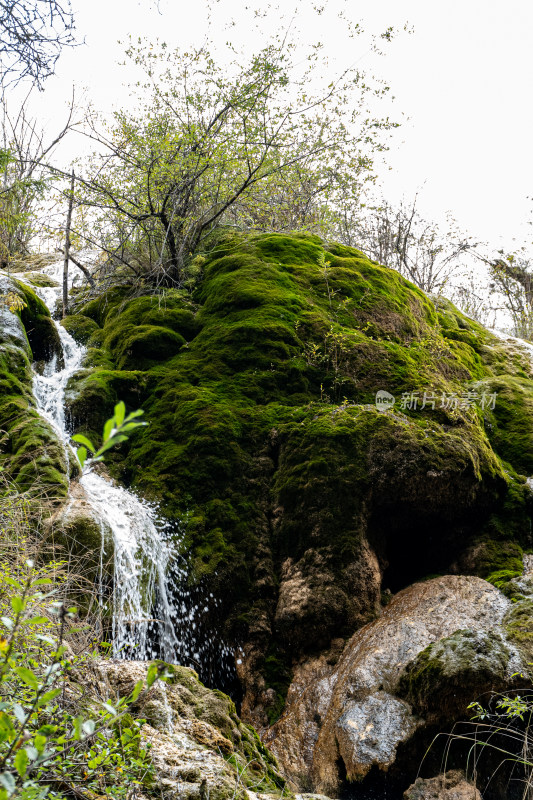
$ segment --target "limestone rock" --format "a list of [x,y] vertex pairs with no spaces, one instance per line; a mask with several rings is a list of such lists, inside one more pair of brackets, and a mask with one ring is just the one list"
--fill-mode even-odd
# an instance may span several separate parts
[[[502,640],[504,618],[512,603],[490,584],[476,577],[445,576],[411,586],[396,595],[378,619],[356,632],[347,644],[337,666],[316,665],[314,675],[297,668],[298,686],[289,691],[285,713],[265,736],[265,740],[278,758],[285,772],[301,789],[310,789],[308,775],[314,790],[336,797],[340,787],[339,758],[343,761],[348,779],[362,779],[374,767],[386,771],[394,761],[398,745],[407,740],[427,722],[422,716],[430,707],[421,703],[415,712],[401,688],[403,677],[422,652],[432,644],[441,666],[439,679],[445,687],[446,675],[453,684],[460,672],[458,650],[469,657],[475,678],[469,685],[470,696],[463,694],[461,700],[473,700],[484,690],[511,680],[511,675],[520,669],[521,663],[516,650]],[[441,715],[450,720],[457,711],[457,705],[450,702]],[[476,631],[461,635],[456,642],[453,638],[457,631]]]
[[444,775],[429,779],[418,778],[404,793],[404,800],[482,800],[479,790],[471,783],[466,780],[464,774],[457,770],[447,771]]
[[422,715],[425,719],[438,721],[466,715],[468,705],[473,699],[488,691],[499,691],[503,689],[509,676],[510,651],[500,636],[492,631],[481,631],[461,630],[433,644],[424,650],[407,666],[399,685],[400,691],[412,705],[416,713]]
[[63,553],[75,558],[77,571],[92,582],[113,577],[113,540],[112,533],[103,520],[99,519],[87,499],[82,486],[76,482],[72,482],[67,502],[47,521],[45,529],[46,536],[49,543],[60,547]]
[[[142,730],[143,739],[152,746],[150,752],[164,800],[204,800],[207,796],[212,800],[247,800],[247,794],[255,792],[265,795],[281,795],[286,784],[279,772],[274,758],[262,744],[253,729],[240,722],[231,699],[218,691],[209,690],[200,683],[195,672],[187,667],[165,665],[170,676],[166,682],[157,682],[146,695],[142,695],[135,711],[147,721]],[[145,678],[148,666],[147,662],[113,661],[101,661],[95,666],[102,694],[113,692],[124,697],[131,692],[137,681]]]

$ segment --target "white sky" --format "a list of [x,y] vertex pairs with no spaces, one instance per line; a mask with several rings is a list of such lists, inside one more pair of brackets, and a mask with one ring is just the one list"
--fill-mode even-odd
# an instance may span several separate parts
[[[379,184],[386,198],[396,203],[403,195],[409,200],[421,187],[419,209],[439,222],[449,210],[461,226],[475,237],[507,250],[533,240],[533,230],[526,224],[533,209],[533,161],[531,157],[533,50],[530,43],[533,29],[533,4],[526,0],[451,0],[437,2],[429,0],[331,0],[329,12],[319,16],[312,10],[318,1],[302,0],[295,5],[303,42],[324,41],[332,53],[332,71],[357,61],[357,66],[387,81],[396,99],[392,107],[382,110],[404,124],[394,132],[386,162],[379,167]],[[49,80],[33,106],[44,124],[56,130],[72,86],[85,86],[96,107],[105,110],[131,102],[124,84],[132,75],[117,63],[123,59],[123,48],[116,43],[129,35],[159,37],[170,45],[201,44],[208,28],[205,0],[160,0],[159,7],[148,0],[73,0],[78,32],[87,44],[60,56],[56,76]],[[245,1],[215,0],[209,35],[222,45],[228,39],[244,44],[251,52],[261,45],[261,35],[251,29]],[[348,39],[345,26],[334,12],[339,10],[377,35],[391,25],[402,28],[406,22],[415,29],[411,34],[403,33],[384,47],[385,55],[378,58],[360,38]],[[274,30],[280,19],[276,10],[261,21],[264,31]],[[252,7],[266,10],[269,4],[264,0],[249,0]],[[225,31],[225,22],[234,17],[237,26]]]

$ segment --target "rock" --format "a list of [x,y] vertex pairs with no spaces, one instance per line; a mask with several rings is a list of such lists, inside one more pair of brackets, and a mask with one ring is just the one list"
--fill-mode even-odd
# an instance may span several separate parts
[[112,532],[103,520],[99,518],[87,499],[83,488],[78,482],[72,482],[67,502],[45,523],[45,534],[48,542],[53,545],[58,545],[70,558],[74,557],[73,567],[76,572],[88,580],[91,584],[100,583],[106,584],[112,580],[114,572],[113,556],[114,549]]
[[[493,586],[476,577],[445,576],[411,586],[396,595],[383,611],[381,617],[353,634],[336,666],[315,660],[311,671],[301,666],[296,669],[297,684],[288,691],[286,710],[282,717],[264,736],[264,740],[276,755],[285,772],[297,786],[336,796],[341,788],[340,758],[348,780],[362,779],[374,768],[387,771],[395,761],[398,746],[420,732],[436,712],[440,719],[453,720],[458,711],[484,691],[510,684],[512,674],[520,669],[521,662],[515,649],[504,640],[503,621],[512,603]],[[408,692],[409,676],[420,675],[417,695]],[[466,675],[468,680],[458,703],[453,697],[453,691]],[[437,666],[435,696],[431,701],[430,666]]]
[[[332,640],[349,637],[379,613],[381,589],[394,592],[430,574],[449,572],[468,548],[468,570],[485,578],[486,557],[481,567],[472,544],[508,538],[521,556],[527,506],[520,480],[502,464],[491,437],[496,429],[498,447],[517,473],[527,464],[522,430],[530,430],[529,397],[533,390],[522,353],[509,358],[505,344],[446,302],[431,300],[396,273],[371,262],[359,251],[303,234],[241,234],[225,231],[207,253],[194,293],[173,289],[160,296],[119,284],[84,302],[80,291],[76,313],[66,324],[86,337],[92,353],[67,390],[67,417],[76,431],[98,433],[119,398],[130,407],[144,408],[149,425],[113,454],[113,470],[144,496],[157,500],[175,522],[188,513],[187,541],[193,578],[220,601],[215,615],[229,645],[244,648],[241,676],[246,718],[264,727],[281,713],[293,665],[329,649]],[[479,393],[502,374],[514,380],[502,387],[513,430],[497,409],[488,423],[470,407],[444,408],[441,396],[461,397],[479,380]],[[426,389],[438,399],[410,413],[401,395],[413,390],[420,401]],[[382,414],[375,405],[376,392],[385,389],[396,398],[395,406]],[[332,301],[326,300],[322,261],[327,260]]]
[[467,781],[463,773],[457,770],[450,770],[443,775],[428,779],[419,778],[403,793],[404,800],[482,800],[481,794],[474,784]]
[[336,737],[339,753],[347,769],[347,780],[352,781],[365,776],[371,766],[376,764],[385,771],[393,762],[395,757],[395,744],[409,739],[416,729],[423,722],[414,717],[408,704],[386,692],[379,691],[358,702],[347,703],[343,715],[336,722]]
[[[15,484],[18,491],[32,490],[41,497],[45,496],[51,504],[62,502],[67,495],[69,466],[64,447],[52,426],[37,413],[33,393],[33,375],[30,362],[34,358],[48,358],[60,351],[59,337],[47,309],[31,289],[0,271],[0,299],[12,292],[26,304],[24,308],[17,312],[0,300],[0,466],[4,471],[4,476]],[[36,517],[42,517],[42,507],[36,508]]]
[[412,706],[414,711],[428,721],[437,722],[465,716],[469,702],[486,692],[502,690],[508,682],[511,653],[500,636],[492,631],[482,631],[460,630],[448,637],[428,646],[407,667],[399,683],[398,690]]
[[[229,800],[233,798],[247,800],[247,793],[254,792],[272,796],[286,795],[285,782],[278,770],[275,759],[262,744],[254,730],[240,722],[231,699],[218,691],[209,690],[200,683],[195,672],[189,668],[164,664],[168,677],[168,682],[156,682],[147,695],[143,695],[133,711],[147,720],[141,731],[145,742],[151,745],[150,755],[158,777],[158,785],[165,800],[206,800]],[[149,665],[145,662],[121,661],[100,661],[95,666],[102,696],[111,691],[122,697],[130,693],[138,680],[144,679]]]

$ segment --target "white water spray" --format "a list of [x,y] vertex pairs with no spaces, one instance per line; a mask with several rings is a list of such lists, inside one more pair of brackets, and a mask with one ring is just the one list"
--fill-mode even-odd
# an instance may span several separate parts
[[[158,654],[167,660],[176,662],[183,649],[174,632],[175,609],[168,595],[167,573],[170,561],[170,549],[157,527],[154,509],[124,488],[116,486],[88,466],[79,480],[88,502],[103,530],[108,529],[112,531],[114,552],[113,633],[113,653],[115,657],[130,657],[145,659],[154,656],[152,634],[156,634]],[[65,417],[65,391],[69,380],[82,366],[85,351],[62,326],[55,322],[62,346],[62,359],[55,355],[44,367],[43,373],[34,375],[34,390],[38,411],[54,428],[67,449],[70,438]],[[60,295],[61,287],[36,288],[38,293],[52,312]],[[63,264],[56,263],[42,271],[58,282]],[[102,549],[106,539],[102,536]]]
[[[103,568],[107,534],[112,533],[114,569],[112,607],[113,631],[113,655],[118,658],[131,658],[143,660],[159,657],[171,663],[188,665],[204,673],[202,678],[212,685],[233,680],[233,654],[211,627],[207,630],[203,621],[218,604],[212,593],[208,597],[198,588],[191,590],[188,583],[189,572],[186,561],[179,555],[182,532],[160,517],[156,507],[139,498],[132,492],[111,482],[92,469],[90,463],[84,470],[79,482],[102,531],[100,595],[103,606],[106,602],[103,586]],[[55,322],[63,352],[44,365],[42,374],[34,373],[34,391],[39,412],[54,428],[68,452],[70,437],[65,412],[65,392],[70,378],[82,368],[85,351],[59,323]],[[57,262],[41,271],[57,282],[57,287],[36,288],[37,292],[52,312],[61,295],[62,262]],[[82,279],[74,272],[74,283]]]

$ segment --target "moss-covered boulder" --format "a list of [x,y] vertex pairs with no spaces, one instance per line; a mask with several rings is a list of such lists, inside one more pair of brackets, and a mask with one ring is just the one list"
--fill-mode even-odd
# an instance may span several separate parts
[[[159,784],[158,789],[163,797],[211,797],[217,800],[248,800],[248,790],[273,797],[293,797],[274,757],[261,742],[253,728],[242,723],[237,715],[234,703],[220,691],[212,691],[203,686],[193,670],[159,662],[166,675],[165,685],[155,684],[132,709],[133,713],[145,719],[146,723],[142,731],[144,740],[151,745],[150,756],[156,769]],[[118,696],[126,696],[131,693],[137,681],[145,678],[148,666],[145,662],[100,662],[96,666],[98,677]]]
[[10,292],[18,296],[26,305],[19,311],[0,301],[0,464],[6,475],[21,491],[30,489],[40,496],[43,502],[48,500],[57,501],[66,496],[68,487],[68,476],[70,469],[64,449],[53,428],[37,412],[32,391],[33,377],[31,366],[33,360],[52,356],[57,353],[58,342],[57,333],[46,307],[29,288],[5,275],[0,274],[0,296],[7,297]]
[[61,324],[79,344],[85,345],[94,333],[99,330],[99,327],[95,321],[83,315],[79,314],[77,315],[68,315],[61,320]]
[[459,630],[450,636],[428,646],[407,666],[400,682],[398,693],[412,705],[414,711],[428,721],[441,721],[448,722],[467,717],[468,704],[489,692],[498,692],[509,685],[511,652],[499,634],[493,631]]
[[[194,293],[171,288],[146,296],[120,285],[81,306],[68,325],[84,327],[91,318],[90,361],[73,379],[67,393],[71,419],[76,429],[98,431],[118,398],[144,410],[149,426],[133,435],[128,445],[108,458],[113,475],[159,503],[162,512],[181,523],[191,568],[190,579],[222,601],[208,610],[206,623],[244,652],[240,672],[249,704],[265,722],[281,710],[294,660],[325,648],[335,637],[345,637],[379,613],[382,590],[395,591],[429,574],[464,571],[486,577],[501,567],[513,571],[527,542],[532,498],[525,479],[531,458],[519,430],[533,396],[532,370],[527,354],[493,335],[445,302],[435,303],[397,273],[371,262],[357,249],[324,244],[317,237],[300,234],[224,235],[208,252]],[[378,391],[387,392],[395,401],[384,412],[374,402]],[[506,554],[504,564],[487,554]]]

